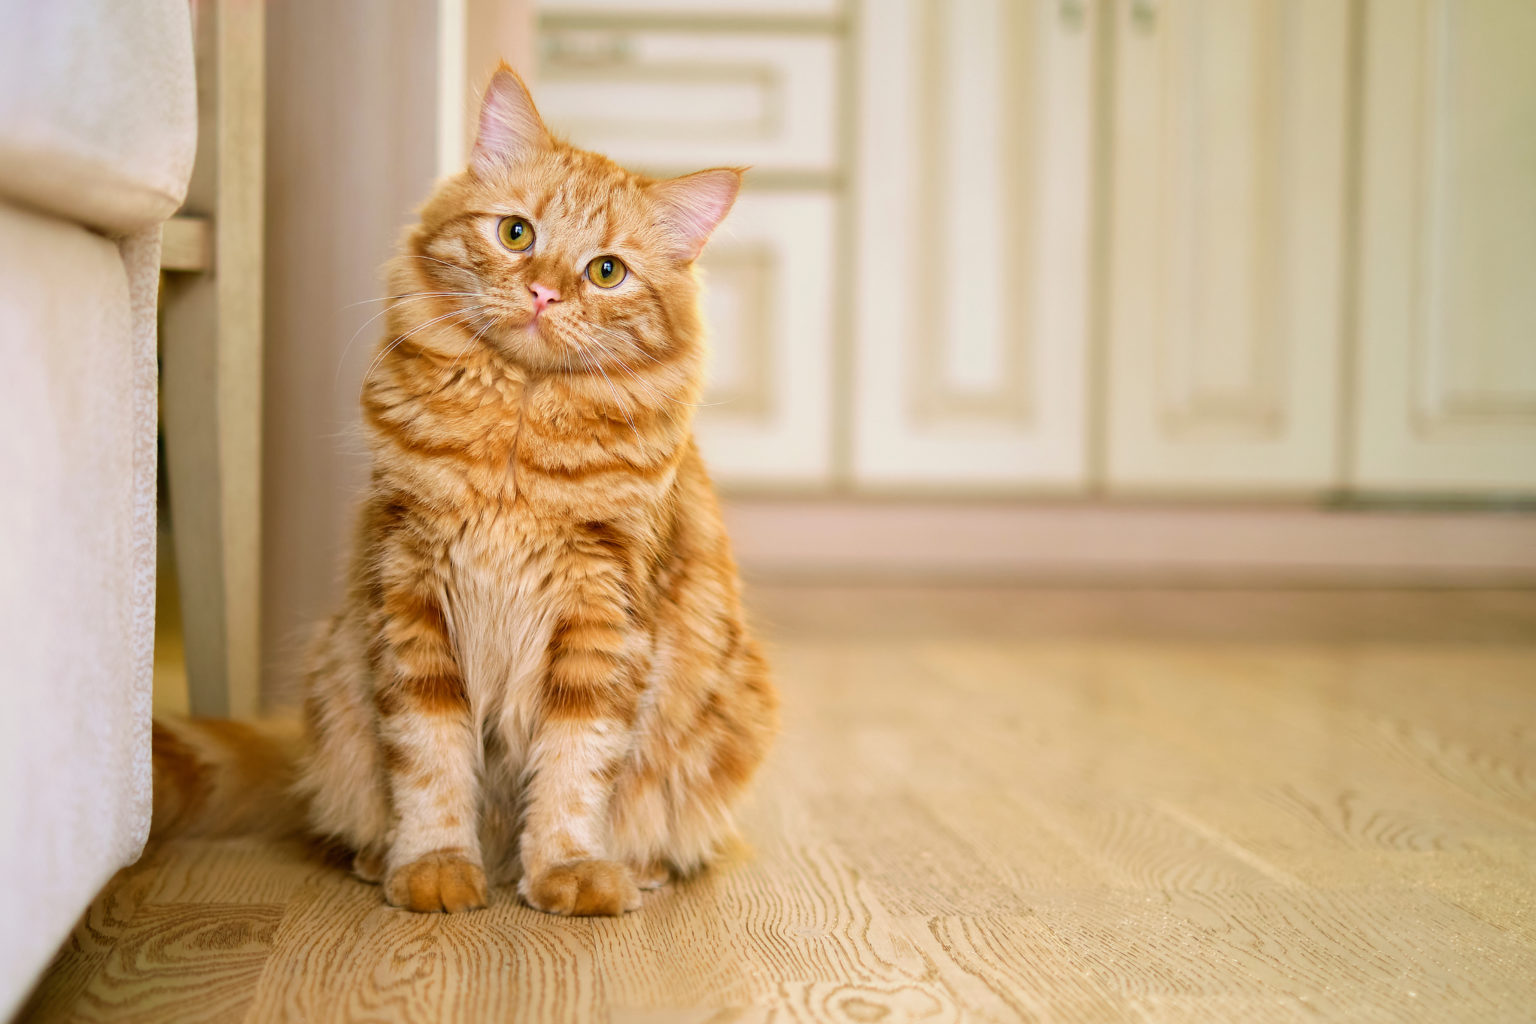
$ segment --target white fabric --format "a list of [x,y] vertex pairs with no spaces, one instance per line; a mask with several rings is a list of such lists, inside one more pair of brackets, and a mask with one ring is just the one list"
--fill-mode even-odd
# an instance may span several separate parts
[[[0,461],[5,479],[0,524],[5,553],[0,575],[0,648],[3,652],[6,709],[0,720],[0,876],[9,880],[10,904],[0,932],[0,1016],[13,1008],[93,895],[118,867],[136,859],[146,834],[149,809],[148,724],[153,624],[153,521],[153,370],[146,403],[143,322],[136,324],[127,271],[117,243],[70,223],[0,204],[0,392]],[[129,245],[138,272],[159,243],[139,240]],[[152,319],[147,354],[153,361]]]
[[190,175],[197,129],[190,18],[187,0],[0,0],[0,484],[0,680],[6,703],[0,718],[0,878],[7,880],[7,911],[0,923],[0,1021],[9,1018],[98,889],[119,868],[137,859],[147,833],[151,806],[150,729],[154,611],[157,380],[156,333],[160,222],[179,208]]
[[115,234],[125,234],[167,219],[182,202],[195,153],[197,116],[188,0],[0,0],[0,196]]
[[131,435],[132,439],[131,544],[126,584],[130,613],[127,660],[126,712],[119,726],[129,734],[133,758],[120,778],[128,803],[138,810],[125,841],[135,857],[148,835],[152,802],[151,736],[157,560],[158,399],[158,295],[161,249],[160,225],[151,225],[118,242],[129,290],[129,345],[131,353]]

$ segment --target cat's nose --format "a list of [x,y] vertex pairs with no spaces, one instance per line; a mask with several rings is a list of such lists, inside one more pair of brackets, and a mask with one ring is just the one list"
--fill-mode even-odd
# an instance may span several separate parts
[[535,314],[539,313],[547,306],[556,302],[560,301],[560,295],[557,290],[537,283],[529,284],[529,289],[534,297]]

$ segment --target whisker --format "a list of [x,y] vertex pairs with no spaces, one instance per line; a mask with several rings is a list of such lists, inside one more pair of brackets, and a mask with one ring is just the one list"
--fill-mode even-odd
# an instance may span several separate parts
[[466,344],[456,356],[449,368],[449,375],[453,372],[462,358],[497,321],[497,317],[493,314],[483,314],[479,315],[485,317],[487,321],[480,329]]
[[[386,306],[374,314],[360,326],[348,340],[337,360],[336,368],[333,378],[333,389],[339,380],[340,370],[347,354],[359,335],[372,323],[396,307],[398,302]],[[399,298],[401,302],[406,301],[412,296],[419,294],[426,298],[429,293],[409,293],[411,295],[388,298]],[[440,293],[446,295],[452,295],[457,294],[471,295],[475,293]]]
[[442,321],[457,316],[468,316],[484,309],[483,305],[464,310],[458,310],[430,320],[414,328],[395,339],[375,357],[363,375],[363,387],[366,388],[367,381],[375,368],[396,348],[408,338],[424,329]]
[[633,381],[652,395],[657,398],[684,406],[695,406],[695,403],[689,403],[665,394],[639,376],[635,371],[621,360],[611,350],[603,349],[604,354],[619,368],[626,372]]
[[586,361],[589,366],[595,368],[604,378],[615,400],[616,406],[631,427],[638,445],[644,447],[634,423],[619,396],[618,390],[600,365],[588,360],[585,349],[578,349],[585,363]]
[[[636,383],[645,388],[655,396],[682,406],[694,408],[706,408],[729,404],[726,402],[704,403],[687,402],[664,393],[648,382],[632,367],[627,364],[612,350],[599,344],[599,349],[618,367],[622,368]],[[654,359],[660,365],[665,365]]]
[[594,332],[602,334],[617,340],[631,343],[638,354],[658,365],[664,365],[661,361],[641,346],[638,339],[633,334],[594,324],[589,327]]
[[419,291],[362,300],[346,305],[340,308],[347,309],[376,302],[423,297],[460,296],[473,296],[478,293],[463,291]]
[[433,257],[417,254],[399,254],[405,258],[409,258],[427,260],[436,263],[453,270],[475,276],[475,272],[469,268],[461,265],[452,263]]

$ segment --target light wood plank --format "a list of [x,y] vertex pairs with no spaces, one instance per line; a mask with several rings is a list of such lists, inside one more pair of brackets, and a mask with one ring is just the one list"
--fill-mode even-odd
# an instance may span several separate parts
[[118,872],[96,897],[56,956],[54,961],[17,1015],[17,1020],[34,1021],[66,1020],[80,997],[125,933],[153,883],[161,858],[147,853],[136,863]]
[[255,840],[173,842],[108,886],[29,1003],[25,1020],[307,1020],[848,1021],[1528,1021],[1536,973],[1536,592],[1288,592],[939,590],[755,588],[786,697],[785,732],[742,816],[744,840],[715,871],[648,895],[641,913],[619,920],[558,920],[531,911],[501,890],[486,910],[465,916],[414,915],[383,906],[377,892],[295,845]]
[[109,1022],[217,1021],[244,1019],[284,907],[280,905],[201,903],[148,904],[141,908],[71,1012],[71,1020]]

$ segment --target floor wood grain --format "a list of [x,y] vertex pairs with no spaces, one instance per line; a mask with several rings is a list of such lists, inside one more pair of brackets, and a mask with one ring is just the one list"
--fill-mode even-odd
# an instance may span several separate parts
[[488,910],[454,917],[414,915],[384,907],[378,893],[293,845],[250,840],[170,843],[118,875],[92,906],[21,1014],[35,1021],[598,1021],[618,1023],[753,1021],[1528,1021],[1536,1019],[1536,592],[979,591],[757,588],[786,701],[786,732],[744,813],[745,847],[707,876],[648,895],[642,912],[620,920],[561,920],[539,915],[499,892]]

